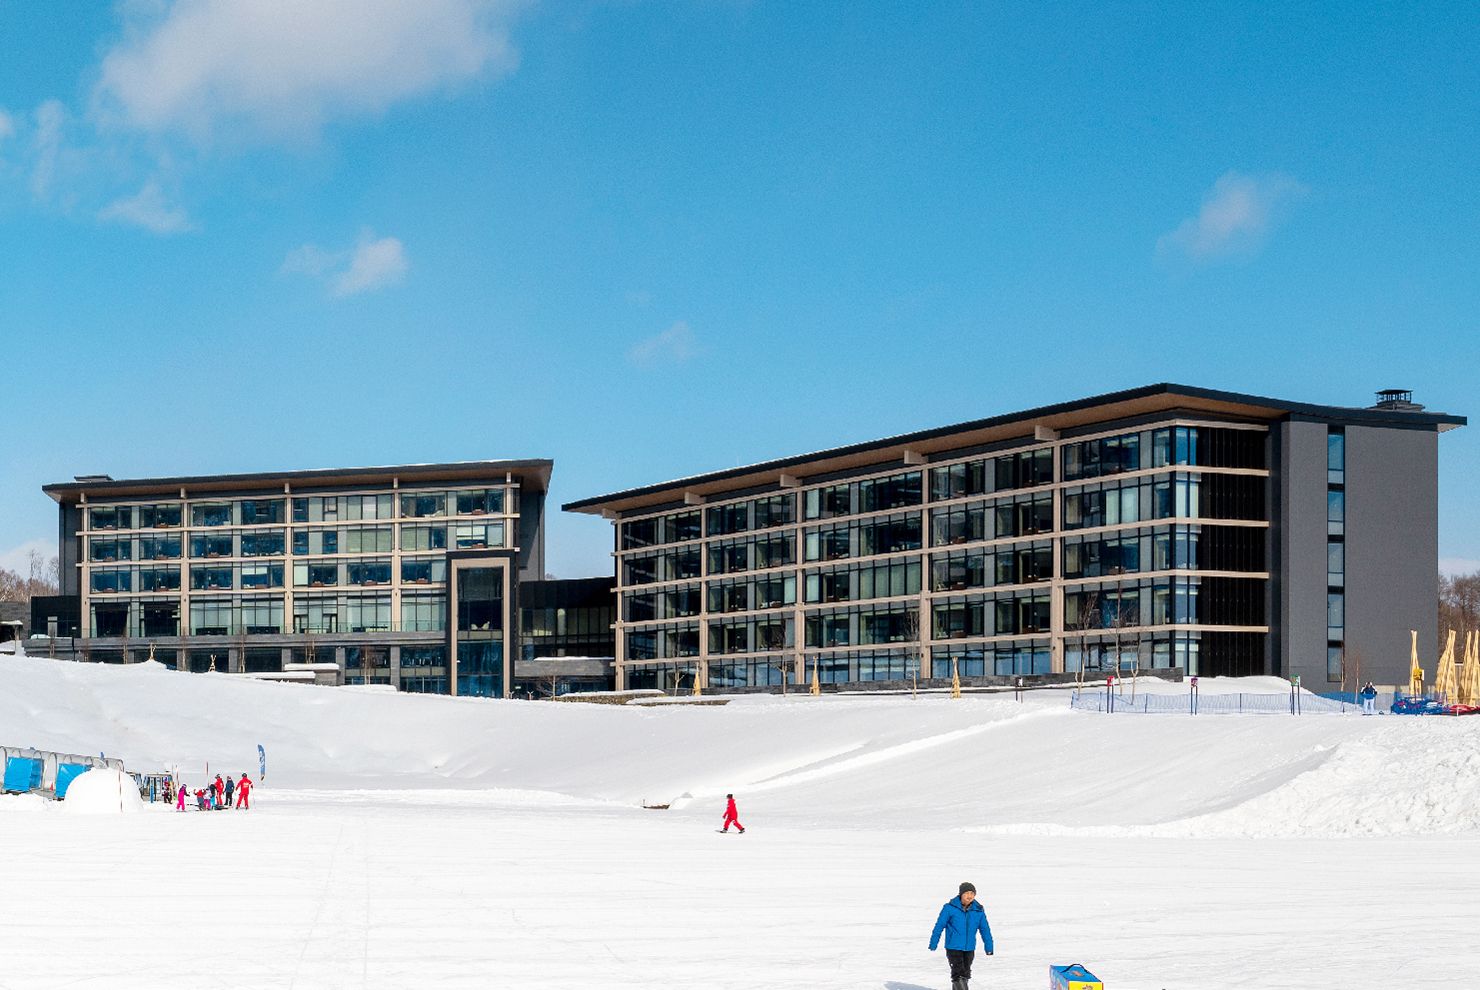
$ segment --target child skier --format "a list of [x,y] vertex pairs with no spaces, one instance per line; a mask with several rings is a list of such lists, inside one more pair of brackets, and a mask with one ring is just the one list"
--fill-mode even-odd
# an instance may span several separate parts
[[236,807],[240,810],[250,810],[249,801],[249,794],[253,786],[247,774],[243,773],[236,786],[237,802]]
[[936,951],[943,931],[946,938],[946,949],[952,982],[952,990],[968,990],[977,935],[980,935],[986,955],[992,955],[994,950],[993,938],[984,909],[976,900],[976,888],[970,882],[962,882],[959,888],[959,896],[943,905],[931,935],[929,946],[931,951]]
[[188,794],[188,789],[182,782],[177,789],[177,797],[176,810],[183,812],[185,809],[185,801]]
[[738,819],[738,814],[733,794],[727,794],[727,805],[724,816],[722,832],[728,832],[729,828],[732,823],[737,827],[740,834],[744,834],[745,829]]

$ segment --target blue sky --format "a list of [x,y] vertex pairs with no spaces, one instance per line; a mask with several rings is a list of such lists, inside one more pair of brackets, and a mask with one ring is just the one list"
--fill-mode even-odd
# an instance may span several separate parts
[[[1410,387],[1428,407],[1470,416],[1480,352],[1480,21],[1465,4],[1180,4],[479,3],[462,0],[323,2],[309,8],[207,0],[192,5],[130,0],[115,6],[0,4],[0,418],[0,564],[55,540],[55,513],[39,486],[94,471],[119,477],[528,456],[554,457],[553,501],[1162,380],[1360,406],[1380,387]],[[1480,529],[1469,494],[1480,480],[1480,425],[1441,438],[1441,556],[1455,566],[1480,567]],[[609,571],[607,524],[554,513],[549,532],[551,568],[562,577]]]

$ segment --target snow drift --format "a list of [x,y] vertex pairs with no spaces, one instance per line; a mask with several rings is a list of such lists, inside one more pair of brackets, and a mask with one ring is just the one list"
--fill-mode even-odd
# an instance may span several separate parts
[[[395,695],[172,672],[155,663],[119,667],[0,657],[0,739],[11,743],[121,755],[132,770],[177,769],[188,786],[204,785],[206,774],[256,775],[256,745],[268,752],[267,802],[283,788],[317,791],[472,790],[551,802],[671,805],[670,815],[705,814],[716,795],[744,791],[743,812],[775,822],[854,822],[908,829],[928,818],[957,828],[1003,834],[1143,835],[1165,837],[1376,835],[1480,832],[1480,719],[1428,719],[1357,715],[1251,716],[1105,715],[1070,711],[1065,691],[1035,692],[1020,704],[1007,696],[857,698],[748,696],[725,706],[640,708]],[[1201,690],[1289,691],[1280,680],[1253,678],[1226,682],[1203,679]],[[1139,690],[1180,692],[1179,685],[1152,684]]]
[[112,768],[96,767],[77,776],[70,783],[62,807],[68,814],[93,815],[116,815],[142,812],[147,809],[140,797],[137,785],[130,775]]

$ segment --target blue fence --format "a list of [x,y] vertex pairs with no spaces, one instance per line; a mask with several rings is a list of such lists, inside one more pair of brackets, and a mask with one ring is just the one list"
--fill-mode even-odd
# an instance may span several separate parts
[[[1076,690],[1071,695],[1071,708],[1082,711],[1151,714],[1268,714],[1291,715],[1314,714],[1361,714],[1361,703],[1352,703],[1347,695],[1248,693],[1198,695],[1190,691],[1183,695],[1141,693],[1132,699],[1130,695],[1099,688],[1091,690]],[[1382,695],[1378,697],[1377,711],[1386,711]],[[1388,693],[1386,704],[1391,704],[1392,695]]]

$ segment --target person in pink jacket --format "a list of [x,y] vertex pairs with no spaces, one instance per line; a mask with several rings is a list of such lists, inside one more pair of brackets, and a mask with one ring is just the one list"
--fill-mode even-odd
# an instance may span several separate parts
[[185,811],[185,801],[189,790],[181,783],[177,789],[177,811]]

